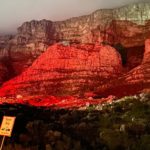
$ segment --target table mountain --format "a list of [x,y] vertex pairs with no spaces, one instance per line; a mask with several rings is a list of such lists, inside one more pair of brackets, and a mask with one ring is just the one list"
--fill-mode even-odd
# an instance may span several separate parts
[[[47,20],[42,20],[38,21],[34,20],[27,22],[23,23],[18,29],[18,33],[10,38],[0,38],[0,58],[6,58],[9,62],[11,66],[9,66],[11,69],[8,68],[10,77],[15,76],[21,73],[33,63],[33,61],[51,45],[58,42],[79,43],[106,43],[111,45],[115,45],[119,43],[127,49],[128,55],[128,59],[127,57],[129,67],[133,68],[140,64],[143,52],[144,41],[150,36],[150,3],[137,3],[114,9],[101,9],[94,12],[88,15],[73,18],[62,21],[57,21],[55,22]],[[138,50],[133,53],[132,54],[132,50]]]

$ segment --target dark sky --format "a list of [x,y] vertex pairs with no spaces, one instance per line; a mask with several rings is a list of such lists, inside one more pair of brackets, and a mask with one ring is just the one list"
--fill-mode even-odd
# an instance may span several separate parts
[[26,21],[35,20],[46,19],[54,21],[67,19],[71,17],[79,16],[88,14],[98,9],[107,8],[112,8],[122,6],[126,4],[137,2],[139,2],[150,1],[150,0],[0,0],[0,34],[6,33],[4,34],[16,32],[16,28]]

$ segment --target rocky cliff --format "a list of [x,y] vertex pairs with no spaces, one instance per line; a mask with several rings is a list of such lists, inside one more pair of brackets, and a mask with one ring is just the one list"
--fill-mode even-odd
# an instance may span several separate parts
[[8,73],[8,71],[6,67],[1,63],[0,64],[0,84],[2,84],[4,80],[5,82],[8,77],[7,75]]
[[[18,33],[13,37],[9,39],[4,42],[0,42],[0,57],[5,57],[10,61],[11,65],[10,67],[13,72],[9,70],[9,74],[12,76],[19,74],[31,65],[34,60],[42,53],[46,50],[48,46],[57,42],[70,43],[107,43],[113,45],[119,43],[128,50],[129,54],[127,59],[131,66],[133,68],[141,63],[142,57],[143,48],[139,48],[145,45],[144,44],[145,39],[149,38],[150,34],[150,21],[149,23],[150,15],[150,3],[138,3],[115,9],[104,9],[98,10],[89,15],[78,17],[72,18],[64,21],[60,21],[54,22],[46,20],[36,21],[35,20],[28,22],[23,23],[23,25],[18,28]],[[135,53],[131,57],[132,52],[130,50],[131,47],[135,49],[140,52],[140,56]]]
[[98,92],[97,90],[97,94],[102,96],[106,96],[110,94],[112,94],[118,96],[122,96],[139,93],[142,92],[150,92],[150,39],[147,39],[145,42],[145,50],[143,59],[142,64],[135,68],[131,70],[131,71],[120,77],[116,80],[111,80],[113,81],[107,82],[107,83],[100,86]]
[[25,44],[34,42],[43,42],[46,44],[50,44],[55,42],[64,41],[84,43],[106,42],[111,44],[120,43],[126,47],[130,47],[139,46],[143,45],[145,40],[149,37],[150,29],[149,27],[150,23],[149,21],[150,17],[150,3],[138,3],[116,9],[110,9],[98,10],[89,15],[73,18],[64,21],[56,22],[46,21],[48,20],[36,21],[26,22],[20,27],[18,29],[17,41],[22,44],[26,43]]
[[0,96],[15,96],[19,94],[24,96],[33,95],[63,95],[75,95],[82,96],[86,92],[90,92],[96,89],[99,84],[104,80],[116,77],[120,72],[121,74],[122,67],[120,54],[113,48],[109,46],[89,45],[86,44],[80,45],[64,46],[60,44],[56,44],[49,47],[47,51],[40,56],[27,70],[17,77],[5,83],[2,87],[0,91]]

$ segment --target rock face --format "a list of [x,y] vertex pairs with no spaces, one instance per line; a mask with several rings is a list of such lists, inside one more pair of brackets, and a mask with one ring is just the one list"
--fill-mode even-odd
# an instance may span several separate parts
[[[7,57],[11,62],[12,67],[14,74],[11,76],[14,76],[19,74],[31,65],[34,60],[42,53],[46,50],[48,46],[57,42],[66,42],[73,43],[71,42],[82,43],[102,43],[100,42],[108,43],[114,45],[118,43],[122,44],[123,46],[127,48],[143,46],[145,39],[150,38],[150,3],[136,3],[138,4],[133,4],[116,9],[98,10],[89,15],[73,18],[64,21],[60,21],[54,22],[46,20],[26,22],[18,28],[18,33],[13,37],[6,40],[1,40],[4,42],[0,42],[0,57]],[[133,58],[138,61],[138,64],[141,63],[141,59]],[[128,61],[133,60],[131,55]],[[131,64],[131,69],[136,66]],[[9,74],[13,74],[10,71]]]
[[95,90],[100,83],[105,80],[109,78],[109,79],[117,76],[121,72],[122,66],[121,62],[121,58],[118,52],[113,48],[109,46],[95,45],[77,45],[67,46],[56,44],[50,47],[49,47],[47,51],[40,56],[28,69],[19,76],[5,83],[0,90],[1,96],[11,95],[13,96],[18,94],[23,96],[30,95],[72,95],[82,95],[86,92]]
[[11,69],[10,57],[8,60],[9,52],[8,41],[9,41],[14,37],[12,36],[0,36],[0,85],[5,81],[10,78],[9,72],[10,74],[10,71],[13,75],[13,71]]
[[0,86],[3,82],[4,81],[8,78],[7,73],[8,75],[8,71],[6,67],[1,63],[0,64]]
[[97,94],[102,95],[100,96],[105,96],[111,94],[118,96],[122,96],[139,93],[143,91],[146,92],[150,92],[150,39],[147,39],[145,42],[145,50],[143,59],[142,64],[135,68],[131,70],[131,71],[117,79],[118,80],[109,81],[111,82],[104,84],[106,85],[101,86],[97,92]]
[[[14,36],[10,36],[0,37],[0,84],[6,80],[20,74],[22,75],[10,81],[3,86],[1,90],[4,95],[12,95],[17,93],[25,95],[28,94],[52,94],[56,95],[75,94],[82,94],[87,91],[95,91],[101,84],[98,94],[103,95],[108,95],[114,93],[114,95],[125,95],[129,93],[135,93],[138,91],[145,89],[149,86],[149,41],[146,41],[144,57],[143,53],[144,40],[150,38],[150,3],[139,3],[115,9],[102,10],[98,10],[89,15],[73,18],[63,21],[54,22],[46,20],[26,22],[18,28],[18,33]],[[99,44],[101,43],[115,46],[119,42],[123,47],[127,49],[127,64],[130,69],[135,68],[117,80],[103,85],[103,81],[109,77],[116,76],[120,71],[121,66],[120,57],[117,52],[108,46],[101,47],[95,47],[95,43]],[[57,42],[61,43],[66,46],[55,45],[51,48],[38,59],[37,59],[48,47]],[[91,43],[88,45],[82,44],[84,43]],[[22,74],[21,74],[24,70],[27,70]],[[74,46],[71,45],[75,42]]]
[[14,36],[1,36],[0,39],[0,62],[2,62],[1,59],[4,60],[4,59],[9,61],[9,65],[10,64],[12,69],[9,72],[10,76],[14,76],[19,74],[30,66],[35,59],[42,53],[43,53],[46,48],[51,44],[52,44],[49,39],[50,31],[49,33],[49,28],[51,24],[51,21],[41,20],[43,21],[32,21],[29,23],[24,23],[21,28],[18,28],[18,33]]
[[145,51],[143,60],[142,64],[145,64],[150,63],[150,39],[149,39],[145,41]]
[[[49,21],[45,20],[39,21],[33,21],[24,23],[21,27],[18,28],[17,42],[23,44],[29,44],[37,42],[48,44],[61,41],[66,41],[84,43],[106,42],[112,44],[120,43],[126,47],[131,47],[144,45],[144,41],[149,37],[150,29],[149,25],[150,23],[148,20],[150,19],[150,3],[141,3],[137,4],[134,4],[116,9],[98,10],[89,15],[78,17],[72,18],[64,21],[54,22]],[[34,49],[35,51],[35,46]]]

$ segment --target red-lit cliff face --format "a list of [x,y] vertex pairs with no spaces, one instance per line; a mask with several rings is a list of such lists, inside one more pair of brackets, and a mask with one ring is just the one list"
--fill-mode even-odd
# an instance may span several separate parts
[[41,55],[27,70],[17,77],[5,83],[0,90],[0,96],[15,95],[24,95],[22,96],[31,95],[83,95],[85,92],[94,91],[104,80],[116,77],[117,75],[121,73],[122,67],[120,54],[113,48],[109,46],[93,45],[79,45],[65,46],[58,44],[49,47],[46,52]]
[[131,70],[131,71],[124,75],[120,77],[116,80],[111,81],[99,87],[99,89],[97,92],[97,94],[102,96],[106,96],[110,94],[118,96],[125,96],[127,95],[139,93],[144,91],[145,92],[150,92],[150,39],[149,39],[145,41],[145,50],[143,60],[141,64],[137,67]]
[[147,64],[149,64],[150,62],[150,39],[149,39],[145,41],[145,51],[142,63],[142,65]]
[[[46,20],[35,21],[35,20],[28,22],[23,23],[18,29],[18,33],[14,37],[10,37],[0,38],[0,57],[7,57],[10,61],[13,72],[10,69],[9,74],[13,74],[11,76],[20,74],[32,64],[34,60],[46,50],[48,46],[57,42],[64,41],[83,43],[97,43],[103,42],[108,43],[114,45],[117,43],[119,43],[130,50],[137,48],[138,51],[141,46],[144,46],[144,40],[150,37],[150,3],[137,3],[134,4],[114,9],[107,9],[98,10],[89,15],[68,19],[64,21],[60,21],[54,22]],[[130,69],[135,67],[141,63],[141,58],[142,54],[138,55],[129,51],[128,64]],[[140,48],[140,53],[142,50]]]

